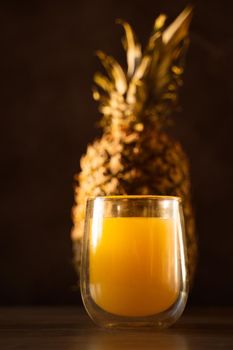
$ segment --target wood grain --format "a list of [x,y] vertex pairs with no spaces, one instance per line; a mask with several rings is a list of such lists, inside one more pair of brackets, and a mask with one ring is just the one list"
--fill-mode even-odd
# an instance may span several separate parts
[[233,309],[227,308],[193,309],[187,310],[175,326],[169,329],[157,332],[153,331],[108,331],[101,329],[94,325],[82,308],[74,307],[40,307],[26,308],[19,307],[15,308],[0,308],[0,349],[6,350],[11,349],[54,350],[94,350],[141,349],[145,350],[150,349],[166,350],[170,349],[175,350],[197,350],[233,349]]

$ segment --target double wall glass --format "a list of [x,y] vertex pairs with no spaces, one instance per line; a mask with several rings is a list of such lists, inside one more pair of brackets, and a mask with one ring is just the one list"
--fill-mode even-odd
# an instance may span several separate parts
[[147,327],[162,328],[173,324],[183,312],[187,300],[188,290],[186,251],[183,217],[181,199],[177,197],[163,196],[108,196],[88,199],[87,203],[81,267],[81,292],[84,305],[89,315],[98,325],[109,328],[140,327]]

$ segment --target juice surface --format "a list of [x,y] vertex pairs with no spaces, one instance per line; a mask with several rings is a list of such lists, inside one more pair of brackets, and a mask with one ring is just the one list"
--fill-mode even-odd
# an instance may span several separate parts
[[180,276],[178,267],[176,230],[175,227],[175,222],[171,219],[149,217],[121,217],[117,218],[104,218],[102,222],[96,225],[93,220],[90,235],[90,276],[90,289],[91,295],[96,304],[108,312],[119,315],[130,316],[146,316],[162,312],[168,309],[176,300],[178,296],[180,283]]

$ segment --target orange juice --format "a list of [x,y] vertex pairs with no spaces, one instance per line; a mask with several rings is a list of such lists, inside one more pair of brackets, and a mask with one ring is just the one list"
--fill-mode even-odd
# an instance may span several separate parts
[[99,223],[92,222],[90,237],[90,269],[89,273],[91,297],[97,305],[106,311],[115,314],[125,316],[146,316],[155,314],[167,310],[177,300],[180,286],[180,280],[177,256],[178,252],[175,221],[171,219],[148,217],[112,217],[110,218],[105,218]]

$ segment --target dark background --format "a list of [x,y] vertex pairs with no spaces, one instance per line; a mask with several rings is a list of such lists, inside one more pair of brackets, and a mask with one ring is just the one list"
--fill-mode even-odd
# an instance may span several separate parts
[[[1,161],[0,299],[2,304],[52,304],[79,303],[80,299],[76,284],[76,276],[72,266],[72,250],[70,238],[71,221],[70,213],[73,202],[73,175],[79,168],[79,159],[88,144],[99,132],[94,126],[99,116],[96,105],[91,96],[92,76],[99,67],[94,51],[99,48],[114,55],[122,62],[124,57],[120,42],[122,30],[113,23],[119,17],[127,20],[135,27],[140,39],[144,43],[151,29],[155,16],[164,11],[173,19],[183,8],[188,1],[169,0],[157,1],[116,1],[110,0],[90,1],[9,1],[0,1],[1,73],[1,128],[3,145],[0,149]],[[191,30],[191,44],[187,59],[184,88],[181,93],[183,112],[177,116],[174,131],[189,155],[191,163],[194,205],[196,210],[197,228],[200,250],[199,267],[190,302],[194,304],[219,305],[229,305],[233,303],[233,287],[232,276],[233,260],[232,203],[233,193],[232,182],[233,178],[232,155],[233,146],[232,85],[233,38],[231,1],[206,0],[197,2]]]

